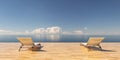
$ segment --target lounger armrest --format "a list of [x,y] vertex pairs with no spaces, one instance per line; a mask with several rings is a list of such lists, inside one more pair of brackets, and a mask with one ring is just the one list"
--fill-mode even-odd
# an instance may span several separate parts
[[80,45],[87,45],[87,43],[80,43]]

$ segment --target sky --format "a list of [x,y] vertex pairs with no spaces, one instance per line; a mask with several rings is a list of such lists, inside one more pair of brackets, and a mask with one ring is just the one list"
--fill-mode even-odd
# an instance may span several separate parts
[[120,34],[120,0],[0,0],[0,34],[6,34],[11,33],[9,34],[20,33],[42,33],[50,33],[50,34],[54,33],[71,34]]

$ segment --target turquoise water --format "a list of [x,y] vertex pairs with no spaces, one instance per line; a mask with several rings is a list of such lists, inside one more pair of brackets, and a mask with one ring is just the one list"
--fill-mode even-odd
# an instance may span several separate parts
[[33,41],[36,42],[40,42],[38,41],[43,42],[87,42],[88,38],[91,37],[104,37],[106,38],[102,41],[105,42],[120,42],[120,35],[0,35],[0,42],[17,42],[19,41],[15,38],[20,37],[32,37]]

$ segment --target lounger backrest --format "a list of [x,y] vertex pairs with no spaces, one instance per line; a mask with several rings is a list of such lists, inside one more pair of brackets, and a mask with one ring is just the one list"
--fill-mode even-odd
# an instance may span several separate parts
[[104,38],[105,37],[90,37],[87,43],[87,45],[99,45],[102,41]]
[[28,37],[26,38],[16,38],[24,45],[33,45],[34,44],[32,40],[32,38]]

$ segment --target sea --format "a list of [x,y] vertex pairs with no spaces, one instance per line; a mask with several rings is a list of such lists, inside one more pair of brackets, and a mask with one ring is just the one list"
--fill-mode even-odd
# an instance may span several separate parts
[[19,37],[31,37],[32,38],[34,42],[87,42],[90,36],[91,37],[102,37],[106,38],[102,41],[105,42],[120,42],[120,35],[0,35],[0,42],[20,42],[16,39]]

